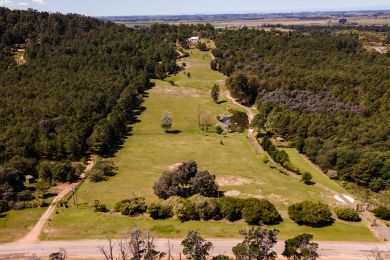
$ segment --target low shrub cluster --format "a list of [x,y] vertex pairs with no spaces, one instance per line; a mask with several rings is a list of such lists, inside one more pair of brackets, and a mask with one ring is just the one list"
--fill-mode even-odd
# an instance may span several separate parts
[[305,225],[315,227],[327,226],[333,223],[332,214],[328,206],[320,202],[306,201],[302,201],[304,202],[293,204],[288,207],[288,214],[290,218],[300,225]]
[[380,206],[378,207],[373,210],[372,211],[376,217],[380,218],[384,220],[390,220],[390,210],[386,207],[382,206]]
[[116,203],[114,207],[116,211],[121,213],[122,215],[133,216],[139,215],[145,213],[147,209],[147,207],[145,199],[141,197],[133,197],[135,198],[122,200]]
[[359,215],[356,210],[355,210],[351,208],[337,208],[336,207],[335,212],[338,218],[342,220],[349,221],[357,222],[361,221],[361,219]]
[[108,210],[105,204],[101,203],[99,200],[95,200],[93,204],[94,210],[96,212],[103,212],[103,213],[108,211]]
[[91,182],[100,182],[106,180],[107,180],[108,177],[116,175],[115,174],[114,170],[115,168],[113,162],[111,161],[99,159],[95,162],[94,166],[88,173],[89,178]]
[[[226,197],[218,198],[209,198],[198,195],[186,199],[178,197],[172,197],[167,200],[154,202],[146,206],[145,199],[139,197],[123,200],[115,204],[115,211],[119,212],[123,215],[133,216],[142,214],[146,212],[154,219],[166,219],[175,216],[182,222],[194,220],[220,220],[224,218],[230,221],[235,221],[243,219],[249,224],[253,225],[272,224],[280,223],[283,220],[273,204],[266,200],[261,200],[253,198],[249,199],[242,199]],[[100,205],[99,201],[96,205]]]

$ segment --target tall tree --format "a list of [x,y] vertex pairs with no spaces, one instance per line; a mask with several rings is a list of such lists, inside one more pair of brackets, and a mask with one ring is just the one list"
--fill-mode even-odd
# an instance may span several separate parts
[[309,241],[313,239],[313,235],[309,234],[302,234],[290,239],[286,240],[285,243],[285,248],[282,254],[284,256],[288,258],[288,259],[297,260],[312,260],[317,259],[319,255],[318,255],[317,251],[318,247],[318,243],[311,242]]
[[161,128],[166,132],[168,132],[172,127],[172,118],[170,113],[169,112],[165,112],[164,111],[163,116],[161,120]]
[[211,91],[211,96],[214,102],[217,103],[219,99],[220,91],[219,85],[215,84],[214,85]]
[[185,239],[181,243],[183,247],[183,253],[189,258],[195,260],[206,260],[206,259],[209,254],[209,252],[212,247],[212,243],[206,241],[201,237],[199,233],[194,231],[190,231]]

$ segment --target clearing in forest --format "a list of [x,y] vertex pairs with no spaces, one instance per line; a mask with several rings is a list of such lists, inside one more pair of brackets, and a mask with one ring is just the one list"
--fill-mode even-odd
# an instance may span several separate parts
[[[189,230],[197,230],[207,237],[239,237],[238,230],[247,225],[242,221],[232,223],[225,221],[194,221],[182,223],[175,219],[161,220],[153,220],[147,216],[133,217],[96,213],[90,205],[95,200],[99,200],[112,209],[117,201],[134,196],[143,196],[150,202],[156,199],[152,187],[165,169],[176,163],[191,160],[196,160],[200,169],[207,170],[216,175],[221,184],[220,189],[244,197],[263,197],[274,203],[285,219],[281,224],[272,227],[280,229],[282,239],[304,232],[314,234],[316,240],[340,240],[375,241],[374,236],[362,222],[352,224],[340,221],[331,226],[319,229],[300,226],[293,223],[286,215],[287,204],[307,199],[320,200],[336,206],[337,202],[332,194],[316,186],[305,185],[297,179],[280,173],[262,161],[263,154],[257,154],[247,139],[246,133],[234,133],[223,136],[213,132],[205,133],[198,128],[198,114],[209,118],[212,125],[216,124],[216,116],[224,113],[235,106],[227,100],[218,104],[214,103],[210,96],[210,90],[216,82],[224,90],[224,75],[209,69],[210,53],[197,50],[190,50],[190,57],[180,60],[179,63],[186,63],[186,69],[164,81],[155,81],[156,86],[147,92],[147,96],[143,105],[145,109],[139,117],[139,122],[132,125],[132,131],[122,147],[112,159],[118,169],[118,174],[106,181],[98,183],[84,182],[77,193],[80,205],[78,209],[73,206],[66,209],[61,208],[52,218],[50,227],[46,226],[42,239],[82,239],[114,237],[120,237],[134,227],[144,228],[161,237],[184,237]],[[169,111],[172,116],[175,133],[167,134],[159,126],[164,111]]]

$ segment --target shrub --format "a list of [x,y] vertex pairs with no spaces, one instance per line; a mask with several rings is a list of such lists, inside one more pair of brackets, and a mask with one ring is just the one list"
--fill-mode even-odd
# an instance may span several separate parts
[[93,169],[88,173],[90,181],[93,182],[99,182],[103,181],[108,179],[107,178],[104,174],[104,172],[98,169]]
[[262,159],[264,163],[268,163],[269,161],[269,159],[268,155],[264,154]]
[[135,197],[135,198],[123,200],[115,204],[115,211],[119,211],[122,215],[134,216],[136,215],[143,214],[147,209],[146,202],[145,204],[145,199],[141,197]]
[[339,219],[347,221],[352,221],[356,222],[361,221],[361,219],[359,215],[354,209],[350,208],[336,208],[335,211],[336,214]]
[[275,224],[280,223],[282,219],[279,213],[273,204],[266,200],[261,200],[252,198],[254,199],[249,199],[245,200],[243,209],[242,210],[242,216],[248,224],[252,225],[271,224]]
[[222,134],[224,130],[222,126],[218,124],[216,124],[215,127],[215,132],[218,134]]
[[182,222],[193,220],[198,220],[200,219],[199,214],[196,207],[195,203],[192,202],[188,200],[185,200],[180,206],[177,211],[177,218]]
[[298,225],[305,225],[315,227],[325,226],[333,223],[332,214],[328,206],[319,202],[307,201],[302,202],[294,204],[288,207],[288,213],[291,219],[295,221]]
[[0,200],[0,214],[5,212],[9,210],[9,206],[7,201],[5,200]]
[[33,200],[34,197],[33,196],[32,192],[29,190],[24,190],[20,192],[17,195],[17,199],[20,201],[29,201]]
[[372,211],[376,217],[380,218],[384,220],[390,220],[390,210],[387,208],[383,206],[380,206],[375,209],[373,210]]
[[108,210],[105,204],[101,203],[99,200],[95,200],[93,205],[94,207],[94,211],[97,212],[107,212]]
[[301,179],[302,183],[303,181],[304,183],[309,185],[312,184],[312,176],[310,172],[304,171],[306,172],[303,172]]
[[228,256],[224,255],[218,255],[211,258],[213,260],[229,260],[230,258]]
[[219,198],[218,202],[222,216],[230,221],[234,221],[238,220],[242,218],[242,214],[241,211],[244,205],[242,199],[225,197],[220,199]]
[[148,212],[153,219],[166,219],[172,217],[172,207],[168,205],[166,205],[161,202],[154,202],[156,203],[151,203],[148,207]]
[[209,220],[213,219],[214,220],[218,220],[222,219],[222,214],[221,214],[219,206],[215,199],[210,199],[198,204],[197,205],[198,212],[201,219],[206,221]]

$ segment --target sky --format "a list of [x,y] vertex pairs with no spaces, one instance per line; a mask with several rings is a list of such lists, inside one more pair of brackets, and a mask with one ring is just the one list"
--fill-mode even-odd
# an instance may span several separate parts
[[233,13],[259,13],[282,12],[319,11],[331,11],[378,10],[390,10],[390,0],[0,0],[0,6],[5,6],[12,9],[23,9],[32,8],[37,10],[44,11],[67,13],[78,13],[91,16],[115,16],[138,15],[162,15],[185,14],[210,14]]

